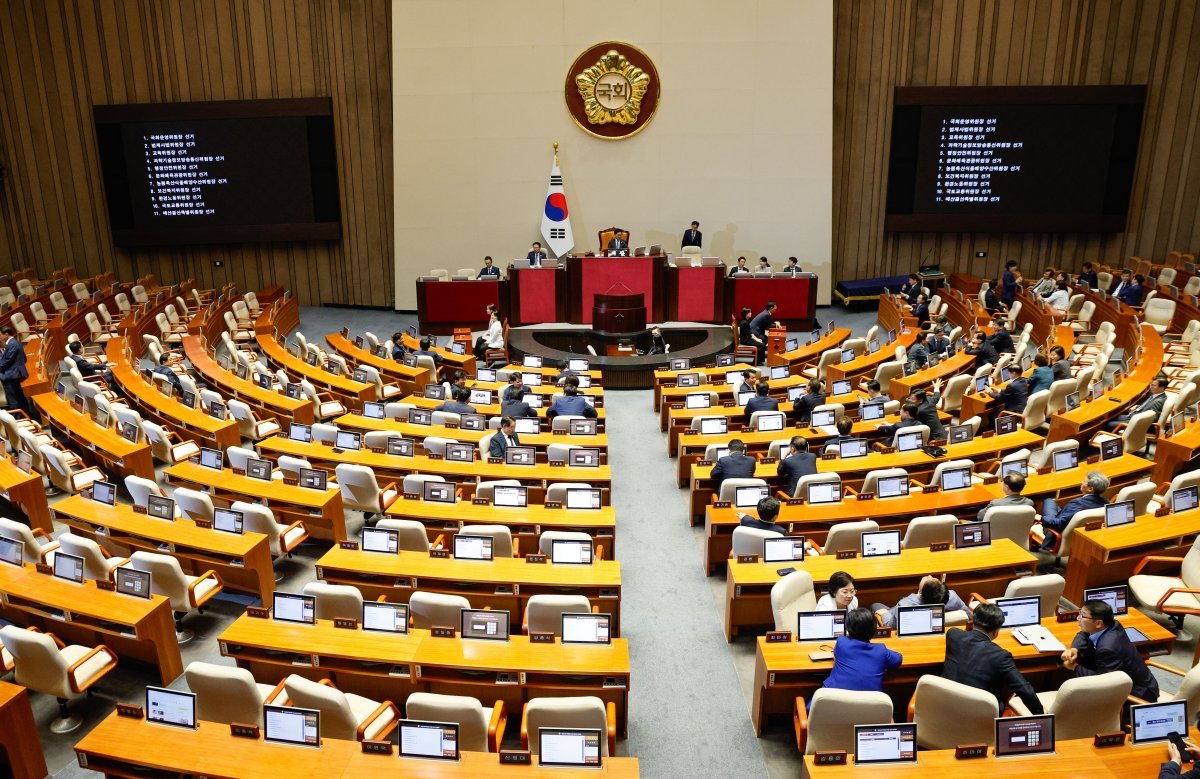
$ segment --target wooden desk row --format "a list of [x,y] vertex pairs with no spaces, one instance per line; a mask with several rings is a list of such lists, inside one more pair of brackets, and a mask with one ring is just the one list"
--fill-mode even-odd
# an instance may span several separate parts
[[[384,431],[396,433],[403,437],[421,441],[430,436],[442,437],[465,443],[478,444],[481,439],[495,431],[490,430],[478,431],[447,427],[440,425],[419,425],[392,419],[375,419],[352,413],[338,417],[334,422],[339,427],[367,432],[374,431]],[[539,451],[544,450],[551,444],[566,444],[604,449],[608,447],[607,434],[601,433],[591,436],[573,435],[559,435],[544,433],[520,435],[522,445],[536,447]]]
[[[476,360],[472,352],[462,355],[456,354],[451,350],[440,346],[431,350],[442,357],[441,367],[451,371],[456,370],[462,370],[469,375],[475,375]],[[417,350],[420,345],[420,339],[405,332],[402,336],[402,346],[411,351]]]
[[[444,401],[419,395],[403,397],[398,402],[420,408],[433,410],[440,406]],[[596,400],[597,426],[600,431],[605,430],[606,412],[603,402],[602,388],[589,388],[586,392]],[[502,412],[502,404],[497,402],[485,405],[470,403],[475,412],[489,418],[500,416]],[[550,427],[546,418],[550,403],[549,393],[541,393],[545,404],[534,410],[539,418],[544,430],[548,431]],[[501,397],[498,392],[497,399]]]
[[609,645],[587,645],[531,643],[527,635],[512,635],[509,641],[497,641],[431,637],[429,630],[412,629],[405,635],[335,628],[331,621],[319,620],[312,626],[241,616],[219,638],[221,653],[252,672],[260,682],[275,684],[294,672],[312,679],[330,678],[338,689],[379,699],[405,701],[410,693],[419,691],[473,696],[488,706],[501,699],[511,711],[521,711],[525,701],[542,696],[593,695],[616,705],[619,732],[627,733],[630,684],[628,640],[615,637]]
[[357,347],[351,340],[339,333],[325,335],[326,343],[337,353],[344,357],[351,366],[366,365],[373,367],[378,371],[385,384],[397,384],[406,395],[418,394],[423,391],[424,386],[431,382],[429,369],[408,366],[389,357],[384,358],[366,349]]
[[31,707],[27,690],[23,687],[0,681],[0,772],[15,779],[42,779],[49,775]]
[[528,766],[501,765],[497,753],[462,752],[459,762],[401,760],[395,756],[364,754],[356,741],[325,739],[318,750],[232,737],[228,725],[201,721],[196,730],[162,727],[140,720],[118,717],[115,711],[75,745],[79,766],[111,776],[167,775],[192,779],[227,777],[234,779],[296,779],[303,776],[325,779],[346,779],[383,774],[442,779],[469,777],[483,779],[540,776],[568,779],[603,776],[634,779],[640,775],[637,758],[606,757],[601,769],[542,768],[536,765]]
[[149,445],[144,440],[132,442],[118,434],[114,427],[100,427],[90,415],[80,412],[53,392],[42,392],[31,398],[39,410],[45,423],[56,430],[70,442],[70,449],[85,461],[89,461],[110,474],[132,475],[154,480],[154,462]]
[[44,485],[42,479],[42,475],[35,471],[28,474],[21,470],[10,457],[0,455],[0,497],[10,501],[22,509],[30,521],[30,526],[52,534],[53,528]]
[[184,352],[193,368],[224,395],[247,403],[259,419],[273,419],[285,426],[293,422],[310,424],[314,421],[313,406],[307,399],[295,399],[278,392],[264,388],[247,379],[242,379],[221,366],[209,352],[200,336],[188,335],[183,338]]

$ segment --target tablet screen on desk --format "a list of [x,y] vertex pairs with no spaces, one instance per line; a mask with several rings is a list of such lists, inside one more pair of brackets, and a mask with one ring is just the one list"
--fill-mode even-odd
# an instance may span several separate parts
[[458,724],[410,720],[400,720],[398,728],[399,757],[438,760],[459,760]]
[[19,567],[23,565],[23,558],[24,542],[6,536],[0,535],[0,561]]
[[860,408],[860,417],[862,421],[873,421],[881,419],[885,416],[885,401],[880,400],[864,403]]
[[505,451],[505,460],[506,464],[515,465],[536,465],[536,457],[534,448],[527,446],[508,446]]
[[779,380],[786,379],[790,374],[790,369],[788,365],[776,365],[769,368],[769,380]]
[[351,375],[352,380],[361,383],[367,383],[368,379],[366,371],[360,368],[353,371]]
[[690,368],[690,360],[686,358],[678,358],[670,360],[669,369],[674,371],[687,370]]
[[389,437],[387,440],[387,450],[389,455],[405,457],[413,457],[415,452],[415,441],[403,438]]
[[522,366],[528,368],[539,368],[543,367],[543,360],[541,356],[535,355],[525,355],[523,359]]
[[579,372],[587,372],[590,368],[590,362],[586,359],[574,358],[568,360],[567,368],[572,371]]
[[292,382],[286,385],[285,392],[286,396],[291,399],[300,400],[302,393],[302,389],[301,385],[295,382]]
[[115,569],[115,590],[120,593],[131,596],[146,599],[151,598],[151,573],[126,566],[121,566]]
[[950,444],[955,444],[968,442],[972,440],[973,436],[973,428],[968,424],[951,426],[947,431],[947,439]]
[[853,361],[855,358],[855,353],[853,349],[843,349],[840,353],[840,363],[847,363]]
[[1130,716],[1132,724],[1132,740],[1135,745],[1159,741],[1166,741],[1171,733],[1176,733],[1186,737],[1188,732],[1186,700],[1164,702],[1135,705],[1130,708]]
[[271,376],[265,373],[258,373],[256,376],[256,381],[260,388],[267,390],[271,390],[273,384]]
[[273,616],[275,620],[301,624],[315,624],[315,598],[311,596],[279,592],[275,592],[273,598]]
[[764,538],[764,550],[763,561],[768,563],[804,561],[805,539],[801,535],[781,538]]
[[861,552],[863,558],[896,555],[901,554],[901,535],[899,530],[890,530],[886,531],[865,532],[860,536]]
[[386,632],[402,634],[408,634],[408,605],[404,604],[370,601],[364,601],[362,615],[362,628],[367,631]]
[[896,476],[892,477],[882,477],[877,480],[877,493],[879,498],[887,498],[907,496],[909,491],[909,481],[907,476]]
[[917,762],[916,725],[912,723],[900,724],[854,725],[855,743],[854,764],[879,764]]
[[896,448],[898,452],[903,452],[914,451],[921,448],[923,442],[923,435],[919,432],[910,433],[906,432],[901,432],[896,439]]
[[490,536],[478,536],[458,534],[453,537],[453,555],[456,560],[493,561],[493,543],[494,539]]
[[360,534],[360,546],[363,551],[376,553],[393,554],[398,553],[399,545],[398,539],[399,531],[394,529],[363,527]]
[[1024,717],[1004,717],[996,719],[996,756],[1001,757],[1036,754],[1054,753],[1054,715],[1047,714]]
[[569,488],[565,491],[566,495],[565,505],[567,509],[598,510],[601,508],[601,490],[598,488]]
[[841,501],[842,497],[842,489],[840,481],[832,481],[828,482],[821,482],[811,483],[807,485],[807,502],[810,504],[820,504],[837,503]]
[[415,425],[429,426],[432,422],[432,412],[427,409],[422,409],[414,408],[409,410],[408,422]]
[[246,473],[250,477],[266,481],[271,481],[272,464],[269,460],[254,458],[247,458]]
[[366,401],[363,407],[363,414],[366,418],[375,419],[384,419],[385,415],[385,407],[382,403]]
[[106,505],[111,506],[115,505],[116,496],[115,485],[112,483],[104,481],[97,481],[92,483],[90,490],[92,499],[97,502]]
[[954,525],[954,542],[956,550],[990,545],[990,521],[971,522]]
[[[756,427],[759,432],[770,432],[783,430],[785,423],[785,415],[782,413],[767,413],[757,418]],[[815,422],[812,422],[813,427],[818,426]]]
[[972,480],[972,467],[944,469],[941,475],[941,490],[948,491],[967,488],[971,486]]
[[1017,460],[1000,462],[998,476],[1002,478],[1010,473],[1018,474],[1023,477],[1027,476],[1028,470],[1028,459],[1021,459]]
[[1078,408],[1080,404],[1080,396],[1079,391],[1068,394],[1065,398],[1065,406],[1068,411],[1072,411]]
[[987,389],[989,385],[989,376],[985,374],[974,378],[973,387],[975,393],[980,393]]
[[1040,624],[1041,618],[1041,596],[1028,596],[1005,598],[996,598],[992,602],[1001,609],[1005,616],[1003,627],[1007,629],[1036,625]]
[[676,386],[680,388],[689,388],[699,386],[699,375],[696,373],[681,373],[676,378]]
[[1200,487],[1193,486],[1177,489],[1172,492],[1171,505],[1171,510],[1176,513],[1196,508],[1200,500]]
[[709,408],[711,404],[711,396],[707,393],[691,393],[685,396],[685,407],[689,409],[696,409]]
[[602,754],[601,741],[603,735],[600,729],[539,728],[539,766],[571,766],[597,768],[602,767]]
[[560,633],[563,644],[611,644],[611,633],[610,629],[611,615],[607,614],[579,613],[563,613],[561,617],[561,626]]
[[465,639],[479,639],[505,641],[509,640],[509,626],[510,614],[508,610],[461,609],[461,636]]
[[944,630],[944,605],[905,606],[897,607],[896,614],[897,636],[902,637],[941,634]]
[[1135,504],[1134,500],[1127,500],[1107,504],[1104,508],[1104,521],[1105,527],[1111,528],[1132,523],[1135,521]]
[[727,371],[725,377],[726,383],[731,387],[735,387],[741,384],[744,380],[745,372],[741,370]]
[[244,512],[221,508],[215,508],[213,524],[214,529],[224,532],[241,535],[244,531]]
[[148,722],[195,729],[196,725],[196,697],[193,693],[170,690],[147,685],[145,693],[145,706],[146,718]]
[[14,461],[16,466],[22,471],[27,474],[32,473],[32,457],[31,453],[23,449],[17,452]]
[[474,462],[475,448],[472,444],[454,443],[447,443],[444,456],[447,461],[460,462]]
[[528,504],[528,491],[526,487],[522,486],[495,486],[493,490],[493,502],[496,507],[526,507]]
[[424,397],[429,399],[444,400],[445,398],[445,387],[439,383],[434,383],[432,384],[426,384],[424,388]]
[[831,393],[834,395],[840,395],[849,394],[852,390],[852,385],[851,381],[842,379],[844,380],[835,380],[832,384]]
[[702,435],[726,434],[728,427],[728,419],[724,417],[717,417],[715,418],[705,418],[700,420],[700,431]]
[[[836,423],[836,411],[827,409],[823,410],[814,410],[811,417],[810,423],[811,427],[817,428],[824,427],[833,427]],[[782,418],[778,427],[767,429],[782,429]],[[760,421],[759,430],[764,430]]]
[[597,420],[593,419],[573,419],[569,421],[570,435],[597,435]]
[[58,578],[77,583],[82,583],[84,576],[84,563],[81,557],[70,555],[58,550],[55,554],[53,562],[53,575]]
[[299,468],[299,485],[307,488],[324,491],[327,487],[328,472],[319,469]]
[[318,710],[268,705],[264,705],[264,741],[316,748],[320,746],[320,714]]
[[852,439],[839,442],[839,456],[842,458],[849,458],[862,457],[867,454],[867,443],[865,439]]
[[173,521],[174,517],[175,505],[172,499],[154,495],[147,496],[147,516],[162,520]]
[[210,416],[220,420],[226,419],[226,407],[224,403],[216,401],[213,401],[208,404],[207,412]]
[[194,409],[196,405],[196,397],[195,393],[184,389],[181,393],[180,398],[181,403],[190,409]]
[[797,640],[801,642],[818,641],[831,641],[843,634],[846,614],[846,610],[824,610],[820,611],[799,611],[797,622]]
[[466,354],[466,350],[465,345],[459,342],[452,342],[449,346],[452,353],[456,355],[462,356]]
[[1118,458],[1123,455],[1123,440],[1119,438],[1115,438],[1106,441],[1102,441],[1100,445],[1100,456],[1102,461],[1105,461]]
[[769,488],[765,486],[753,485],[748,486],[740,486],[735,489],[735,496],[734,505],[738,508],[748,508],[757,507],[758,503],[769,495]]
[[556,539],[552,541],[551,560],[555,564],[573,564],[590,565],[593,560],[592,540]]
[[470,392],[470,398],[469,403],[477,405],[490,405],[493,403],[492,392],[487,389],[472,389]]
[[523,383],[528,387],[532,387],[541,386],[542,382],[542,376],[538,373],[523,373],[521,374]]
[[514,432],[520,435],[535,435],[540,433],[540,422],[538,418],[534,417],[522,417],[514,420]]
[[1119,616],[1127,614],[1128,610],[1128,585],[1115,585],[1106,587],[1085,589],[1083,595],[1083,602],[1094,600],[1099,600],[1108,604],[1114,615]]
[[745,407],[751,398],[755,397],[755,391],[742,391],[737,394],[736,402],[739,407]]
[[1078,448],[1071,448],[1064,450],[1053,452],[1053,471],[1056,472],[1073,469],[1078,467]]
[[423,500],[430,502],[436,502],[453,504],[455,501],[456,486],[454,483],[441,481],[425,481],[423,484]]
[[497,381],[497,372],[495,369],[485,368],[478,368],[476,374],[476,379],[481,382],[493,382]]
[[727,367],[735,364],[735,356],[732,354],[720,354],[716,356],[716,367]]
[[785,343],[785,351],[791,352],[797,350],[799,347],[799,338],[788,338]]
[[122,422],[120,425],[120,433],[122,437],[131,442],[137,443],[138,438],[138,430],[137,426],[129,422]]
[[200,465],[215,470],[221,470],[223,466],[223,453],[219,450],[208,448],[201,448],[200,453]]
[[570,466],[583,467],[599,467],[600,463],[600,452],[598,448],[580,448],[573,448],[568,451],[568,463]]
[[336,434],[334,444],[335,448],[339,449],[355,451],[361,449],[361,434],[357,432],[338,430]]

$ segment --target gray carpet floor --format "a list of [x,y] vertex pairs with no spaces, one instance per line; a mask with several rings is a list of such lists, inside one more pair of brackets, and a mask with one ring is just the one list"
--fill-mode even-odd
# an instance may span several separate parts
[[[619,525],[618,557],[623,568],[622,633],[630,642],[632,669],[629,738],[619,746],[619,753],[638,757],[645,777],[739,776],[745,779],[795,777],[801,764],[790,728],[778,723],[761,738],[755,738],[749,717],[756,642],[748,636],[727,644],[723,634],[724,575],[706,577],[702,568],[703,529],[688,527],[686,491],[674,487],[675,461],[667,457],[665,437],[659,432],[650,391],[608,392],[606,402],[614,483],[613,498]],[[47,727],[58,708],[49,696],[33,695],[34,712],[52,775],[59,777],[96,776],[75,766],[72,745],[119,701],[140,702],[145,685],[158,683],[149,669],[127,662],[103,680],[95,696],[74,706],[85,720],[84,728],[66,736],[51,735]],[[415,322],[415,316],[353,309],[307,308],[301,310],[301,330],[316,341],[346,325],[354,333],[369,330],[382,337]],[[225,599],[185,623],[197,632],[197,640],[183,647],[184,665],[191,661],[222,662],[215,639],[242,610],[242,604]],[[313,564],[325,547],[315,544],[303,546],[294,559],[279,563],[285,578],[277,588],[295,592],[313,578]],[[840,306],[819,311],[822,325],[831,317],[860,334],[876,322],[873,308],[849,313]],[[1192,647],[1189,643],[1164,660],[1181,668],[1190,667]],[[1156,673],[1164,692],[1177,690],[1179,677]],[[350,514],[350,531],[357,532],[362,517]],[[182,677],[172,686],[184,688]]]

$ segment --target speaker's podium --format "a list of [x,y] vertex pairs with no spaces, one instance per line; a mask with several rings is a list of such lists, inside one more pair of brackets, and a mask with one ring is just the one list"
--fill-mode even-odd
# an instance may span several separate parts
[[614,294],[610,292],[594,294],[592,312],[592,329],[601,335],[637,333],[646,330],[647,312],[644,293]]

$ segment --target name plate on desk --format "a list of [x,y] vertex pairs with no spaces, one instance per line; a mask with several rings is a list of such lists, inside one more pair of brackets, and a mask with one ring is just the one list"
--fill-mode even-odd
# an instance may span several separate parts
[[767,457],[761,459],[759,463],[764,465],[771,464],[776,464],[779,458]]
[[525,562],[528,564],[544,564],[548,561],[546,555],[542,554],[530,554],[525,556]]
[[507,750],[501,749],[499,752],[499,761],[501,765],[531,765],[531,753],[526,750]]
[[194,520],[194,523],[197,528],[206,529],[213,529],[213,524],[211,520],[198,518]]
[[1094,455],[1087,458],[1086,462],[1090,465],[1100,462],[1100,458],[1099,455]]
[[1083,529],[1087,531],[1094,531],[1099,530],[1103,527],[1104,523],[1102,519],[1099,519],[1086,522]]
[[759,556],[755,554],[739,554],[736,561],[740,564],[753,564],[759,562]]
[[143,515],[147,514],[147,509],[145,506],[137,505],[136,504],[131,507],[134,513]]
[[488,457],[487,462],[490,464],[503,464],[504,462],[503,458],[492,457]]
[[818,751],[814,753],[814,764],[820,766],[847,765],[847,753],[844,751],[834,751]]
[[246,474],[245,469],[236,467],[232,467],[231,470],[233,475],[240,476],[245,476]]
[[339,548],[352,551],[356,551],[360,548],[358,542],[354,541],[338,541]]
[[371,453],[383,455],[388,453],[385,447],[370,447],[369,449]]
[[430,637],[443,638],[454,638],[456,631],[454,627],[434,626],[430,629]]
[[950,542],[941,541],[943,542],[932,542],[929,548],[931,553],[932,552],[948,551],[951,547]]
[[549,460],[549,467],[565,467],[566,464],[565,461],[559,460]]
[[822,453],[820,457],[821,460],[833,460],[838,459],[838,455],[835,451],[830,453]]
[[940,491],[940,487],[937,485],[926,485],[922,487],[922,494],[936,493]]
[[553,644],[555,641],[555,633],[531,632],[529,635],[530,643],[548,643]]
[[970,745],[960,745],[955,748],[955,759],[973,759],[986,757],[988,752],[988,744],[972,744]]
[[97,580],[96,583],[97,590],[106,591],[115,591],[115,583],[111,581],[105,580]]
[[731,508],[733,504],[729,501],[717,501],[712,504],[713,508],[723,509],[724,508]]
[[412,501],[421,499],[421,496],[415,493],[410,493],[406,492],[402,494],[402,499]]
[[556,429],[551,431],[553,436],[564,436],[568,435],[569,431],[562,429]]
[[765,639],[766,643],[784,643],[792,641],[792,633],[789,631],[768,631],[765,635]]
[[892,633],[892,628],[884,626],[877,626],[874,637],[877,638],[887,638],[891,637]]
[[430,558],[444,559],[448,559],[450,555],[448,550],[444,549],[431,548],[429,551]]
[[393,754],[393,744],[389,741],[363,740],[361,743],[361,752],[367,754],[374,754],[389,755]]
[[124,703],[116,703],[116,712],[118,716],[141,720],[144,716],[144,711],[142,707],[136,705]]
[[358,626],[357,620],[352,618],[334,618],[334,627],[340,629],[357,630]]
[[260,730],[259,725],[239,723],[230,723],[230,735],[236,737],[254,739],[256,740],[260,738]]
[[895,447],[880,447],[877,451],[881,454],[893,454],[897,451]]
[[840,560],[849,559],[855,559],[858,554],[856,550],[841,550],[836,553],[836,559]]
[[482,498],[473,498],[472,505],[482,505],[484,506],[489,505],[489,500]]
[[1094,747],[1100,748],[1109,747],[1120,746],[1124,744],[1126,740],[1126,734],[1123,732],[1098,733],[1094,735]]
[[710,460],[706,460],[702,459],[695,464],[699,466],[704,467],[712,466],[714,463]]
[[865,493],[858,493],[856,497],[860,501],[869,500],[873,500],[875,496],[874,493],[867,492]]
[[270,618],[270,609],[265,607],[258,607],[250,606],[246,608],[246,613],[247,617],[266,619]]
[[435,453],[428,453],[426,456],[428,460],[440,460],[444,459],[443,455]]
[[294,478],[285,477],[281,480],[285,486],[298,486],[299,482],[298,479]]
[[563,509],[563,504],[559,501],[552,501],[544,503],[544,508],[548,510],[556,510]]
[[1061,611],[1056,614],[1056,621],[1059,623],[1073,623],[1078,619],[1079,610],[1073,610],[1069,611]]
[[785,505],[793,506],[802,505],[804,504],[804,500],[800,498],[787,498]]
[[35,569],[38,573],[43,574],[52,575],[53,571],[52,567],[50,565],[43,563],[35,563]]

